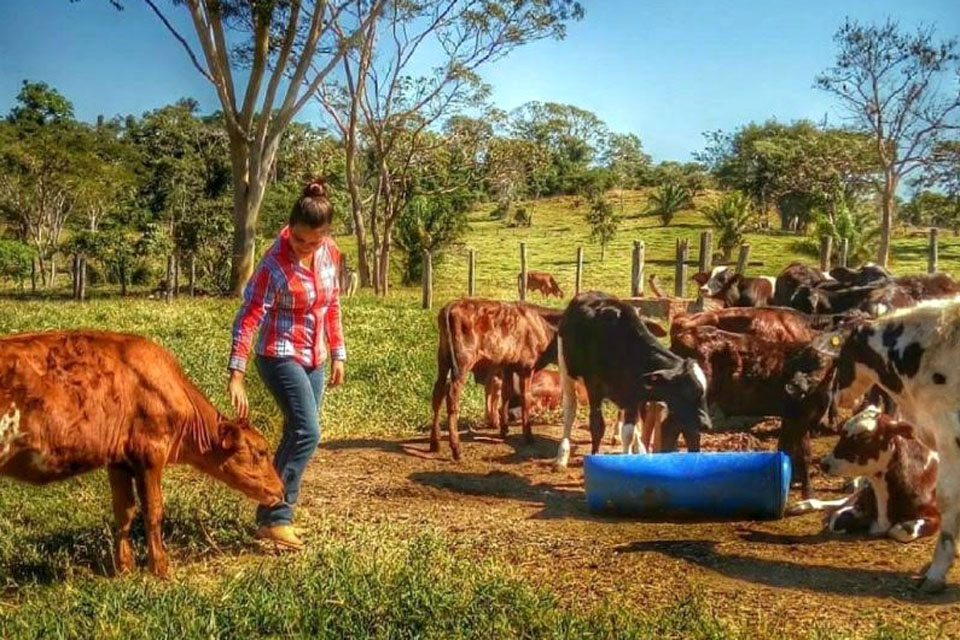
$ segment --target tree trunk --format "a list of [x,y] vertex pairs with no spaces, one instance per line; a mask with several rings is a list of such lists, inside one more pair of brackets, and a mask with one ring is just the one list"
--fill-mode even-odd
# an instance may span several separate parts
[[79,261],[78,288],[78,298],[82,303],[86,298],[86,257],[81,254]]
[[50,258],[50,280],[49,285],[51,289],[55,288],[57,275],[56,260],[55,253]]
[[120,274],[121,292],[121,296],[124,297],[127,295],[127,282],[126,265],[126,261],[122,260],[120,263],[120,269],[119,267]]
[[[254,263],[257,218],[263,197],[267,172],[259,171],[259,167],[250,167],[251,149],[245,140],[231,138],[231,163],[233,180],[233,212],[234,230],[232,248],[231,279],[231,293],[236,297],[242,296],[244,288],[253,271]],[[275,152],[275,146],[264,154],[265,161],[268,166],[272,165]]]
[[74,300],[79,300],[80,293],[79,292],[80,258],[80,254],[75,254],[73,259],[72,280],[72,296]]
[[174,258],[172,254],[167,256],[166,277],[166,285],[165,298],[168,303],[172,302],[173,296],[173,290]]
[[879,265],[886,268],[889,261],[890,243],[893,225],[895,210],[895,195],[898,178],[891,170],[886,171],[884,186],[882,193],[882,201],[880,239],[880,243],[877,261]]
[[191,298],[195,296],[196,270],[196,257],[195,253],[191,253],[190,259],[189,282],[189,294]]
[[173,258],[174,262],[173,285],[173,293],[174,297],[178,297],[180,290],[180,253],[174,253]]
[[36,295],[37,289],[37,261],[36,257],[31,257],[31,293]]
[[350,132],[347,137],[347,143],[345,151],[345,176],[351,202],[351,211],[358,253],[357,266],[361,286],[371,286],[371,276],[365,227],[363,217],[362,195],[356,178],[355,159],[356,154],[354,134]]

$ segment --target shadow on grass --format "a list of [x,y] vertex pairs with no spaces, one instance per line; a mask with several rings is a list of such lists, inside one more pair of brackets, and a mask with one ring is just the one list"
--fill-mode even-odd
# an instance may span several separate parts
[[947,604],[960,602],[960,588],[951,584],[945,593],[934,596],[923,594],[915,588],[915,575],[903,572],[853,567],[800,564],[783,560],[766,559],[719,551],[715,541],[689,540],[640,541],[617,547],[617,553],[658,553],[703,567],[726,577],[776,588],[799,589],[846,596],[862,596],[888,598],[919,604]]

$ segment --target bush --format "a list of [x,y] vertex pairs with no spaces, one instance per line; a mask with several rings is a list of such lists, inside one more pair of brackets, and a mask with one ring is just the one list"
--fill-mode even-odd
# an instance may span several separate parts
[[516,227],[530,227],[532,224],[532,213],[525,208],[517,206],[513,215],[513,220]]
[[603,198],[599,197],[593,200],[589,211],[585,219],[591,229],[591,239],[601,244],[601,261],[605,260],[605,251],[606,247],[616,234],[621,220],[614,212],[612,205]]
[[14,281],[22,290],[26,279],[30,276],[35,252],[30,246],[18,241],[0,240],[0,279],[8,279]]
[[394,238],[402,253],[403,279],[404,284],[419,282],[423,274],[423,254],[425,250],[430,251],[436,264],[442,257],[443,251],[460,238],[467,228],[466,210],[451,198],[416,196],[410,202],[407,208],[397,220]]
[[751,221],[752,209],[749,199],[740,192],[734,191],[726,194],[705,212],[705,216],[717,231],[718,235],[717,243],[723,254],[723,261],[727,262],[731,260],[733,250],[742,243],[744,235],[750,227]]
[[818,209],[813,211],[814,231],[813,243],[816,247],[816,254],[819,255],[819,238],[825,235],[832,237],[833,256],[839,258],[844,238],[848,243],[848,261],[851,265],[861,263],[869,259],[874,253],[880,232],[876,212],[870,203],[855,203],[851,206],[841,201],[837,206],[832,221],[825,211]]
[[676,212],[692,205],[692,196],[690,190],[676,182],[668,182],[656,190],[651,196],[652,207],[650,213],[659,216],[664,226],[669,226]]

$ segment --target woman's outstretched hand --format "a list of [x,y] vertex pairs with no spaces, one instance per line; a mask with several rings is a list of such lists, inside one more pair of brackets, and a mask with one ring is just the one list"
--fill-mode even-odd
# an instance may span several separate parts
[[249,405],[244,383],[244,372],[232,369],[229,380],[228,389],[231,403],[236,413],[237,418],[242,419],[246,419],[249,414]]
[[343,383],[345,376],[345,364],[343,360],[334,360],[332,366],[331,375],[328,384],[329,387],[335,387],[339,386]]

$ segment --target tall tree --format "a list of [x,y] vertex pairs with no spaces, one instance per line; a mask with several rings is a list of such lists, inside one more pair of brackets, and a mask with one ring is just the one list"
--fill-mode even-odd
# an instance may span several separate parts
[[623,193],[624,189],[637,186],[642,173],[650,166],[651,157],[643,152],[640,138],[634,134],[611,134],[607,141],[604,160],[607,167],[613,175],[615,185],[619,191],[621,216],[624,211],[624,200]]
[[815,79],[818,87],[838,97],[855,128],[870,134],[874,142],[881,169],[877,185],[881,198],[881,234],[877,261],[886,267],[889,258],[890,238],[895,216],[897,188],[904,178],[929,163],[934,148],[948,132],[957,130],[960,111],[960,77],[956,39],[936,41],[933,28],[919,28],[913,33],[904,33],[892,19],[881,25],[863,25],[848,19],[834,36],[838,51],[835,64]]
[[[214,87],[223,112],[223,123],[228,134],[232,173],[234,230],[231,275],[233,293],[239,295],[252,272],[257,219],[281,136],[327,76],[338,64],[358,33],[377,17],[386,0],[368,0],[359,4],[346,0],[172,0],[175,8],[185,7],[192,21],[201,53],[176,28],[155,0],[143,0],[185,50],[194,66]],[[362,10],[359,14],[346,10],[356,4]],[[331,26],[341,24],[341,32],[335,32]],[[122,6],[122,0],[110,0],[116,6]]]

